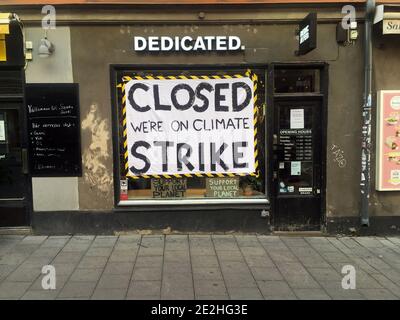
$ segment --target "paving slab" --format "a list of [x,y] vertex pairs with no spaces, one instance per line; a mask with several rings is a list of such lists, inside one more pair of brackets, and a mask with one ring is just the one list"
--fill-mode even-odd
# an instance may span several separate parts
[[332,298],[327,294],[325,290],[321,289],[293,289],[294,292],[297,297],[301,300],[331,300]]
[[240,287],[245,288],[252,287],[256,287],[256,283],[252,274],[250,271],[246,271],[248,272],[232,273],[223,273],[223,276],[226,287]]
[[162,268],[160,267],[138,267],[134,269],[132,279],[135,280],[148,280],[146,281],[155,280],[161,280],[162,272]]
[[285,281],[257,281],[258,287],[264,298],[264,299],[269,300],[296,300],[297,298],[293,291]]
[[95,288],[97,283],[95,282],[74,282],[68,281],[65,285],[61,290],[57,298],[63,299],[70,298],[78,298],[89,299],[91,296]]
[[196,280],[223,280],[221,270],[217,267],[201,267],[199,268],[193,268],[193,278]]
[[23,282],[7,281],[3,281],[0,285],[0,299],[18,299],[22,297],[30,286],[31,286],[32,282]]
[[132,262],[117,262],[111,261],[109,260],[106,265],[104,270],[104,274],[131,274],[134,266],[134,263]]
[[219,266],[219,262],[217,256],[215,255],[205,255],[200,256],[192,255],[191,258],[191,263],[193,266],[206,267],[217,267]]
[[108,258],[109,257],[102,257],[84,256],[80,261],[78,265],[78,268],[96,268],[94,269],[100,268],[104,268],[107,262]]
[[127,298],[136,298],[142,296],[148,297],[149,296],[158,296],[160,300],[161,286],[161,281],[133,281],[130,285],[127,292]]
[[326,286],[328,287],[324,287],[324,289],[329,296],[334,300],[365,300],[365,298],[359,290],[356,289],[352,290],[354,289],[345,290],[336,286],[335,287],[331,286]]
[[109,274],[105,275],[103,274],[97,284],[96,288],[101,289],[122,289],[126,290],[128,287],[131,278],[129,274],[121,275]]
[[178,286],[180,287],[171,288],[171,290],[167,290],[163,288],[161,292],[161,299],[166,300],[193,300],[194,298],[194,293],[193,288],[189,287],[182,287]]
[[21,298],[21,300],[55,300],[60,291],[56,290],[28,290]]
[[126,294],[126,290],[124,289],[96,289],[93,294],[91,298],[93,300],[121,300],[125,299]]
[[262,300],[264,299],[258,287],[229,287],[227,288],[230,298],[233,300]]
[[379,289],[360,289],[360,291],[365,298],[369,300],[397,300],[399,299],[388,290],[383,288]]
[[227,294],[227,290],[224,281],[220,280],[194,280],[194,290],[196,294],[196,295],[203,296],[205,295],[210,296],[216,296],[225,295]]
[[97,282],[100,278],[102,274],[103,270],[102,268],[81,269],[80,268],[75,270],[72,274],[70,278],[70,281],[77,282],[86,281],[93,282]]
[[250,269],[255,280],[283,280],[282,274],[279,271],[276,267],[250,267]]

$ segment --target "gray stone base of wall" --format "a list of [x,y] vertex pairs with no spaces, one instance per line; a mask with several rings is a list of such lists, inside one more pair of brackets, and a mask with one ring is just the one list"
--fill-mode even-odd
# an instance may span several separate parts
[[237,232],[267,234],[271,233],[269,218],[261,218],[261,209],[243,209],[239,210],[235,209],[221,209],[217,211],[209,210],[176,211],[174,210],[166,211],[114,212],[116,211],[102,212],[34,212],[32,215],[32,226],[34,234],[58,235],[71,234],[114,234],[120,232],[145,232],[150,231],[154,232],[175,233],[204,232],[210,233],[227,232]]
[[370,222],[369,226],[361,226],[359,217],[345,217],[327,218],[326,229],[326,234],[337,235],[345,235],[364,236],[368,235],[370,236],[377,235],[375,236],[392,235],[400,235],[400,216],[375,216],[370,218]]
[[[261,209],[240,209],[218,209],[220,210],[162,211],[137,211],[133,212],[105,211],[91,211],[41,212],[33,212],[32,217],[32,228],[34,234],[58,235],[75,234],[110,234],[135,232],[149,233],[243,233],[272,234],[274,229],[268,217],[263,219],[260,214]],[[328,218],[326,224],[321,226],[322,234],[335,236],[339,235],[374,235],[379,236],[400,234],[400,216],[370,217],[370,226],[366,227],[360,225],[360,219],[356,217],[346,217]]]

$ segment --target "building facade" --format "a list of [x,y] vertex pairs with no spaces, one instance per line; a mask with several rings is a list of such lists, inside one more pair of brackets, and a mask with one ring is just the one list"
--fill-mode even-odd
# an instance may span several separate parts
[[[1,170],[0,227],[31,226],[36,233],[108,233],[133,230],[165,230],[173,232],[220,231],[239,231],[269,233],[273,231],[319,231],[331,233],[398,233],[400,229],[400,195],[396,190],[397,134],[396,90],[400,91],[400,35],[397,26],[400,16],[396,4],[376,3],[373,12],[376,22],[372,27],[372,94],[365,100],[366,53],[366,3],[362,1],[321,1],[316,4],[309,1],[212,1],[187,1],[183,4],[160,3],[152,5],[131,1],[124,5],[107,2],[65,4],[61,1],[53,1],[56,15],[55,28],[51,25],[51,9],[24,1],[5,1],[0,11],[19,16],[3,16],[4,53],[0,66],[0,122]],[[361,213],[364,177],[362,157],[365,147],[371,151],[368,211]],[[342,27],[344,5],[352,5],[356,24],[349,31]],[[389,187],[380,189],[381,176],[389,169]],[[394,110],[380,117],[385,98]],[[363,128],[371,133],[371,142],[363,146]],[[368,215],[368,226],[362,226],[361,214]],[[371,126],[365,107],[371,102]],[[394,129],[389,133],[382,132],[382,128]]]

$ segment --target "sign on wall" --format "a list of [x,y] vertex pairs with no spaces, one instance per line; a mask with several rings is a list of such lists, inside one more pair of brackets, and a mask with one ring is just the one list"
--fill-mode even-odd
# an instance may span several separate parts
[[299,27],[299,47],[296,55],[303,55],[311,51],[316,48],[317,44],[317,13],[310,13],[300,22]]
[[380,191],[387,191],[400,190],[400,90],[397,91],[391,90],[378,91],[377,129],[377,148],[376,153],[377,163],[376,178],[377,184],[376,189]]
[[218,176],[255,174],[258,166],[256,145],[257,143],[255,131],[256,120],[255,113],[255,102],[257,98],[254,92],[257,76],[249,72],[245,75],[221,76],[161,77],[124,77],[123,92],[123,114],[125,157],[125,168],[128,176],[133,178],[146,177],[165,178],[196,175]]
[[383,30],[383,34],[400,34],[400,20],[391,20],[393,19],[388,20],[384,19],[386,20],[383,20],[383,24],[382,28]]
[[186,36],[182,37],[174,36],[176,37],[162,36],[148,36],[150,37],[135,36],[133,40],[133,49],[137,52],[171,52],[169,51],[178,52],[204,52],[215,51],[219,52],[224,51],[237,51],[244,50],[246,46],[242,45],[240,37],[236,36],[200,36],[196,37]]
[[79,89],[78,84],[58,83],[38,83],[36,84],[27,84],[25,88],[25,97],[28,123],[29,153],[30,171],[33,176],[81,176],[82,168],[80,137]]

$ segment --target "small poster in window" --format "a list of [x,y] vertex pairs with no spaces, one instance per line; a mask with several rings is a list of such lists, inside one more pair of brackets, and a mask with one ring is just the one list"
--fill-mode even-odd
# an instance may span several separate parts
[[239,196],[239,177],[224,177],[222,178],[218,177],[213,178],[206,178],[206,193],[207,197],[220,198],[234,198]]
[[120,200],[128,200],[128,181],[127,179],[124,179],[120,180]]
[[304,109],[291,109],[290,112],[290,129],[304,129]]
[[186,196],[187,184],[187,178],[170,178],[172,179],[164,178],[152,178],[151,181],[151,189],[153,198],[181,198]]
[[0,142],[2,142],[6,141],[5,130],[5,122],[4,120],[0,120]]
[[301,161],[292,161],[291,164],[291,174],[292,176],[296,176],[301,175]]

